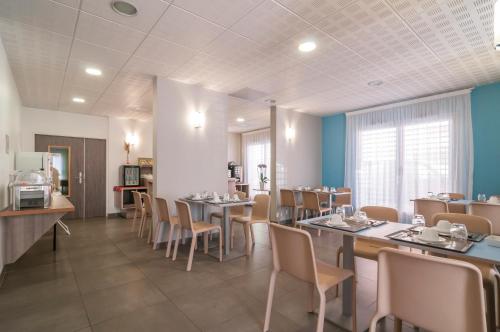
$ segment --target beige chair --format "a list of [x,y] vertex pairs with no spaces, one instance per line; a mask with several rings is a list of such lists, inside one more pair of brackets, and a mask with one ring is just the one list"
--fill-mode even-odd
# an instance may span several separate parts
[[[375,240],[359,239],[355,239],[354,248],[354,256],[376,261],[380,250],[387,247],[398,249],[398,246],[389,244]],[[366,206],[359,209],[365,212],[368,218],[378,220],[386,220],[390,222],[399,222],[398,210],[392,208],[379,206]],[[337,260],[336,265],[340,268],[340,259],[343,252],[343,248],[342,246],[337,249]],[[336,291],[336,295],[338,295],[338,288]]]
[[153,234],[153,221],[152,216],[153,216],[151,196],[150,195],[145,193],[141,193],[141,198],[143,202],[144,206],[144,213],[141,221],[140,234],[141,239],[144,235],[144,233],[146,228],[149,228],[148,237],[147,244],[148,242],[148,244],[152,242]]
[[332,207],[339,207],[345,205],[352,206],[352,193],[351,188],[343,187],[338,187],[340,188],[336,188],[336,192],[341,193],[348,193],[350,194],[337,195],[335,196],[335,200],[332,205],[334,206]]
[[134,226],[138,218],[140,218],[140,223],[139,227],[138,236],[140,236],[140,230],[141,226],[142,218],[144,214],[144,208],[141,196],[141,193],[137,191],[132,191],[134,203],[134,211],[133,224]]
[[465,199],[465,195],[460,193],[447,193],[450,199],[455,200],[461,200]]
[[[393,249],[382,249],[379,254],[378,273],[377,309],[370,323],[370,332],[376,332],[378,320],[391,314],[398,318],[396,322],[402,320],[429,331],[478,332],[486,332],[484,297],[480,271],[474,266],[466,262],[406,252]],[[401,330],[401,323],[395,330]]]
[[303,209],[305,214],[307,211],[307,217],[309,217],[309,213],[310,213],[314,216],[320,216],[327,213],[331,213],[331,209],[328,207],[321,207],[318,192],[310,191],[304,191],[303,193],[302,191],[303,203]]
[[[319,311],[316,332],[323,332],[326,301],[326,292],[343,281],[349,278],[354,278],[353,271],[341,269],[330,265],[320,261],[316,260],[311,237],[308,232],[285,226],[276,224],[271,224],[271,237],[273,252],[273,270],[271,275],[268,294],[264,327],[264,332],[269,331],[270,322],[276,279],[279,272],[285,272],[292,276],[310,284],[311,288],[311,295],[309,301],[309,312],[314,312],[314,294],[315,290],[319,293],[320,299]],[[353,331],[356,331],[356,283],[354,279],[352,285],[352,321]]]
[[[463,213],[463,214],[467,213],[467,206],[468,205],[464,204],[450,203],[452,204],[448,204],[448,212],[453,213]],[[451,200],[463,200],[465,199],[465,195],[460,193],[447,193]]]
[[437,213],[447,213],[449,212],[448,208],[448,204],[444,201],[433,199],[429,199],[423,198],[425,199],[414,199],[414,214],[423,215],[425,219],[426,225],[429,226],[433,215]]
[[[166,253],[165,257],[170,257],[171,245],[173,239],[173,235],[176,227],[179,227],[180,223],[177,216],[171,216],[169,212],[167,201],[164,199],[156,196],[156,208],[158,216],[158,228],[161,222],[167,223],[169,225],[169,229],[167,246]],[[181,237],[183,236],[181,233]]]
[[295,194],[292,190],[286,189],[280,189],[280,208],[283,209],[283,208],[291,210],[291,215],[292,223],[293,227],[296,227],[297,217],[299,213],[299,211],[303,210],[303,205],[297,204],[295,196]]
[[[486,306],[488,318],[489,331],[495,331],[496,321],[495,298],[495,287],[496,277],[498,274],[495,265],[483,262],[452,257],[453,258],[469,262],[477,267],[481,273],[486,296]],[[434,226],[441,220],[447,220],[453,223],[457,223],[464,224],[469,232],[485,234],[490,235],[492,232],[492,225],[490,221],[483,217],[458,213],[439,213],[434,215],[429,226]]]
[[[232,218],[238,216],[244,216],[245,214],[245,207],[243,206],[234,206],[236,207],[232,207],[229,209],[230,213],[230,218]],[[223,213],[221,212],[214,212],[210,214],[210,223],[213,223],[214,218],[222,220],[223,218]],[[245,192],[238,191],[234,192],[237,194],[240,200],[243,200],[247,198],[247,196]]]
[[255,242],[255,237],[253,232],[252,225],[258,223],[263,223],[267,224],[269,230],[270,218],[269,220],[270,206],[270,196],[265,194],[259,194],[254,197],[255,204],[252,208],[251,216],[238,216],[231,219],[231,225],[230,229],[231,235],[231,248],[233,248],[234,242],[234,223],[238,223],[242,224],[244,228],[245,242],[245,249],[246,255],[251,255],[251,247]]
[[487,218],[491,222],[492,226],[492,234],[500,235],[500,205],[496,204],[477,202],[472,202],[469,207],[469,213],[472,215],[481,216]]
[[214,225],[204,222],[193,222],[189,205],[185,202],[177,200],[175,202],[180,225],[177,229],[176,239],[174,249],[172,260],[176,261],[179,241],[182,231],[186,230],[192,232],[192,237],[189,256],[186,270],[191,272],[192,263],[198,234],[204,234],[204,253],[208,255],[208,236],[210,231],[218,230],[220,234],[219,239],[219,261],[222,261],[222,231],[220,225]]

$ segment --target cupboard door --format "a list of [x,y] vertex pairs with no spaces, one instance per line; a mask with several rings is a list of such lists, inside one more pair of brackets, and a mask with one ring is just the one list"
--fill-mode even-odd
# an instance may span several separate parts
[[106,140],[102,139],[93,139],[85,138],[85,218],[100,217],[106,217]]

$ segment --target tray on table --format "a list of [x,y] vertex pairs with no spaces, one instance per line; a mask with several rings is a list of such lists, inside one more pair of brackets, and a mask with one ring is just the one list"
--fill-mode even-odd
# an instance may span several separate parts
[[[472,232],[468,232],[468,240],[474,242],[481,242],[487,235],[488,234],[476,233]],[[422,227],[423,226],[415,226],[408,229],[416,232],[420,232]],[[441,237],[450,238],[451,236],[452,235],[439,233],[439,234]]]
[[330,220],[330,218],[326,218],[324,219],[310,222],[310,224],[327,228],[329,228],[341,230],[354,233],[371,227],[371,225],[359,223],[351,219],[345,219],[344,221],[349,226],[342,226],[327,224]]
[[395,240],[408,243],[412,243],[440,249],[448,250],[461,253],[465,253],[473,246],[474,242],[466,240],[452,240],[446,237],[439,236],[445,238],[445,241],[437,243],[430,243],[419,240],[415,237],[418,233],[411,229],[398,231],[387,235],[385,237]]

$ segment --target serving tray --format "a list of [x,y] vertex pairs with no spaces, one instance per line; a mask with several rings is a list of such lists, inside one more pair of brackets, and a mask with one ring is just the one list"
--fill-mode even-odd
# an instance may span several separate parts
[[452,240],[447,237],[445,241],[438,243],[429,243],[419,240],[415,237],[417,233],[411,229],[398,231],[387,235],[385,237],[403,242],[412,243],[430,247],[438,248],[461,253],[465,253],[472,247],[474,242],[470,241],[458,240]]

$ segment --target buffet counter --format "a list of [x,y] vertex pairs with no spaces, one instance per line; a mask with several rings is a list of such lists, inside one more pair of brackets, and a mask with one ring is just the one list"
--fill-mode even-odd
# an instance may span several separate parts
[[54,229],[54,249],[55,251],[56,237],[55,227],[59,219],[63,217],[66,213],[74,211],[74,206],[67,198],[61,195],[52,195],[51,203],[48,208],[41,209],[25,209],[17,211],[8,208],[0,211],[0,234],[2,246],[3,262],[7,264],[14,262],[20,257],[36,242],[48,231],[53,227]]

